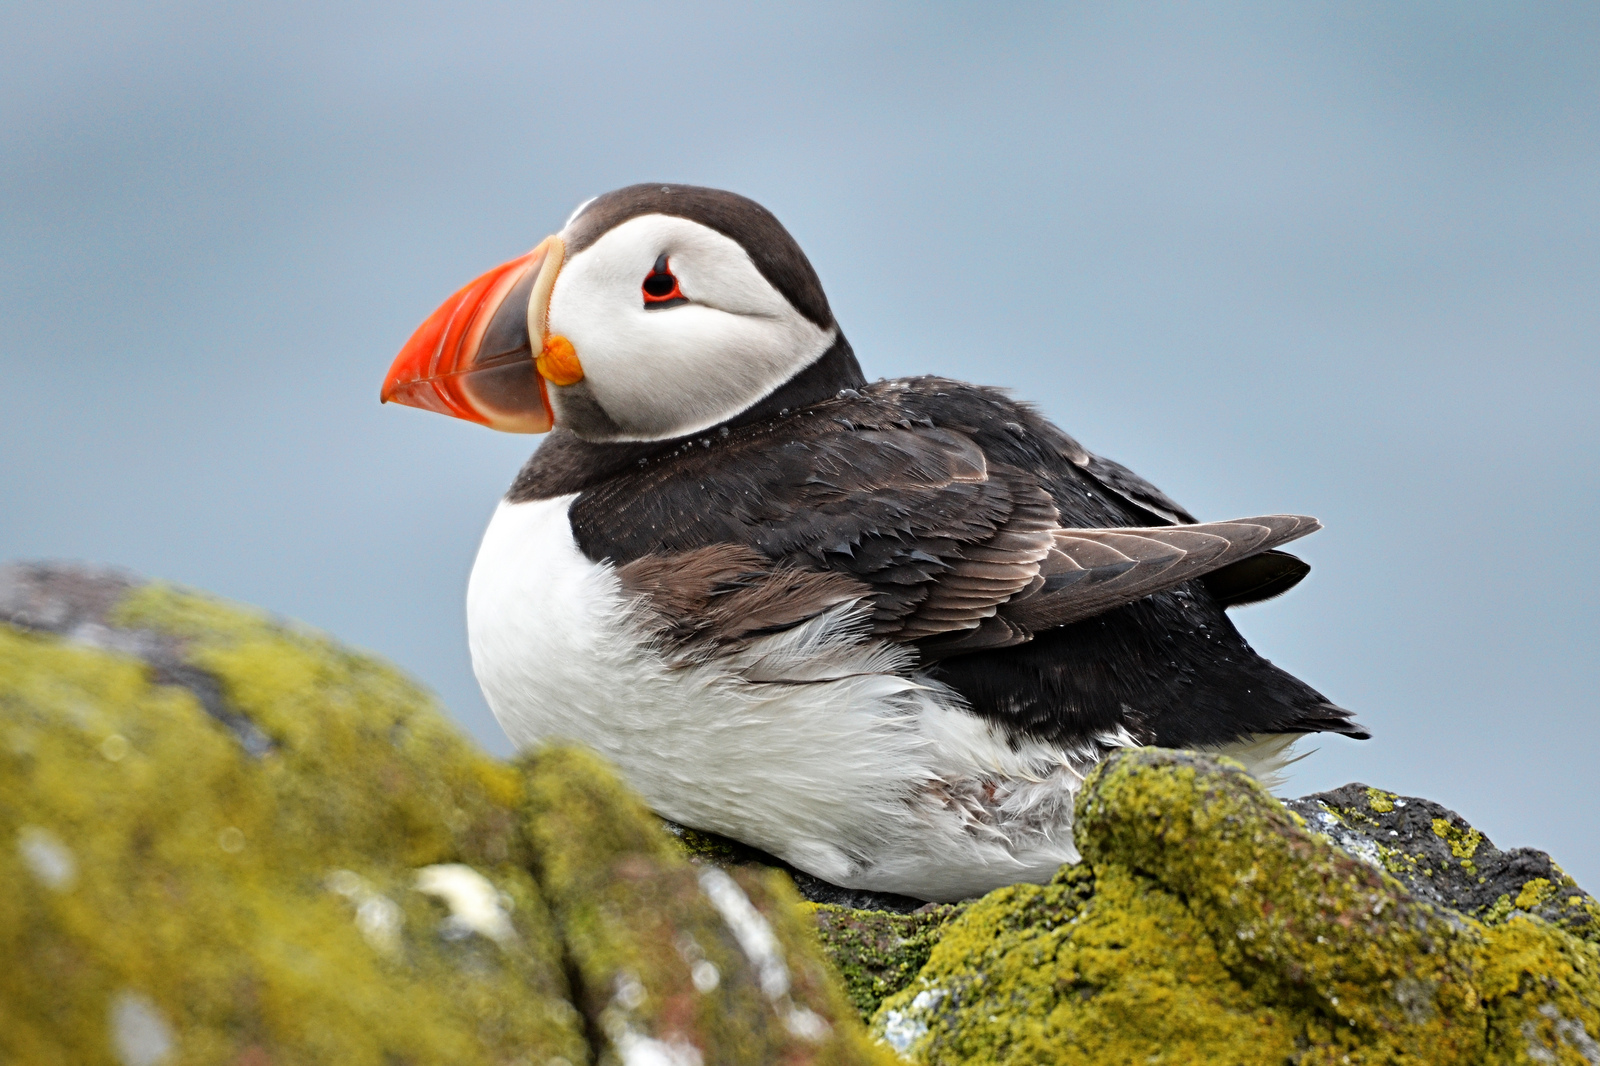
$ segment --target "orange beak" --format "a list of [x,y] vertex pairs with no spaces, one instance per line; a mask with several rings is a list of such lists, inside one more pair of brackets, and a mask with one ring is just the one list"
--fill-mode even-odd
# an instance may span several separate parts
[[488,271],[454,294],[417,329],[394,361],[383,384],[380,399],[458,417],[506,432],[539,433],[551,429],[554,417],[545,381],[568,385],[583,377],[569,341],[547,335],[548,300],[565,255],[563,241],[552,235],[527,254]]

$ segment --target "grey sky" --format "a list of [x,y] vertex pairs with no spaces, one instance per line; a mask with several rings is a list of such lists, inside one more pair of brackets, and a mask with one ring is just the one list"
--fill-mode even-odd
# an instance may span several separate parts
[[1596,691],[1600,262],[1600,13],[1593,5],[969,5],[6,5],[0,28],[0,558],[84,558],[190,583],[300,618],[393,659],[432,686],[491,750],[507,750],[471,679],[462,616],[464,582],[487,514],[534,442],[375,401],[397,347],[443,297],[479,272],[532,246],[586,196],[637,180],[675,180],[733,188],[769,205],[807,248],[869,376],[935,372],[1016,388],[1090,447],[1133,466],[1206,519],[1285,510],[1319,515],[1328,528],[1296,548],[1316,569],[1292,595],[1234,616],[1259,649],[1358,713],[1376,740],[1323,739],[1290,785],[1296,794],[1354,779],[1443,801],[1508,846],[1546,847],[1591,889],[1600,888]]

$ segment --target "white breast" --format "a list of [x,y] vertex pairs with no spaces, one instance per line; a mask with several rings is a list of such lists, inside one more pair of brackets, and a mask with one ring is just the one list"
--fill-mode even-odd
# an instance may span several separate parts
[[1124,734],[1069,751],[1036,743],[1008,744],[991,725],[964,710],[957,695],[917,674],[907,649],[861,637],[859,609],[847,605],[802,626],[705,663],[684,666],[661,654],[639,624],[641,605],[628,601],[611,567],[588,560],[574,542],[568,515],[573,495],[557,499],[500,505],[485,534],[469,583],[468,624],[474,669],[491,709],[519,749],[562,740],[584,744],[607,757],[658,812],[674,821],[741,839],[835,884],[939,900],[965,898],[1007,883],[1047,880],[1062,862],[1078,859],[1071,837],[1072,800],[1084,774],[1109,746],[1130,742]]

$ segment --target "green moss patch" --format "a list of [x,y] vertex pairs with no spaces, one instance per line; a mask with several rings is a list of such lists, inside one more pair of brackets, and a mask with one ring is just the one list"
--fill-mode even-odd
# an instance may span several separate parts
[[917,980],[881,1005],[874,1030],[911,1061],[927,1063],[1294,1063],[1583,1061],[1588,1034],[1600,1033],[1600,951],[1556,926],[1526,915],[1491,928],[1411,895],[1397,880],[1321,840],[1232,763],[1197,754],[1143,749],[1114,754],[1093,774],[1078,803],[1078,840],[1087,864],[1042,887],[1020,886],[992,893],[951,923]]
[[[300,776],[298,763],[326,764],[327,752],[302,752],[299,738],[283,737],[275,755],[254,757],[182,687],[152,684],[144,663],[0,627],[0,880],[12,888],[1,912],[0,1058],[14,1063],[123,1063],[168,1048],[150,1062],[335,1062],[356,1064],[505,1062],[524,1051],[577,1063],[588,1058],[575,1013],[568,1005],[554,930],[532,877],[509,859],[520,852],[509,817],[493,818],[494,790],[517,782],[438,731],[423,744],[439,761],[407,758],[405,732],[349,730],[340,749],[348,770],[313,783]],[[338,661],[310,670],[313,652],[293,637],[280,650],[296,683],[276,686],[283,700],[309,705],[322,687],[355,703],[392,699],[390,718],[445,728],[419,695],[378,670]],[[509,902],[514,941],[444,935],[445,909],[412,887],[415,864],[469,861]],[[345,896],[330,887],[340,882],[358,886]],[[375,691],[363,689],[364,676],[381,678]]]
[[829,904],[812,904],[808,907],[817,925],[817,934],[824,950],[838,972],[851,1002],[863,1018],[870,1018],[886,997],[909,985],[926,964],[946,925],[965,908],[958,905],[931,905],[909,914],[851,908]]
[[303,628],[183,590],[65,568],[12,568],[1,573],[0,675],[0,882],[9,888],[0,923],[0,1062],[17,1063],[422,1066],[429,1063],[552,1066],[651,1061],[858,1063],[882,1062],[818,952],[807,920],[782,875],[758,870],[704,881],[654,818],[592,757],[553,750],[519,767],[487,758],[461,737],[426,693],[387,665]]

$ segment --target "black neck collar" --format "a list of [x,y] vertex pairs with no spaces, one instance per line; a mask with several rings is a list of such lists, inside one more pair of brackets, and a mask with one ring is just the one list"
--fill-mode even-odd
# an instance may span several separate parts
[[593,443],[560,428],[554,429],[520,471],[505,499],[512,504],[576,493],[629,467],[680,447],[683,442],[782,417],[794,411],[835,397],[841,390],[862,388],[867,382],[847,340],[841,334],[823,355],[756,404],[725,422],[693,434],[661,441],[643,442]]

